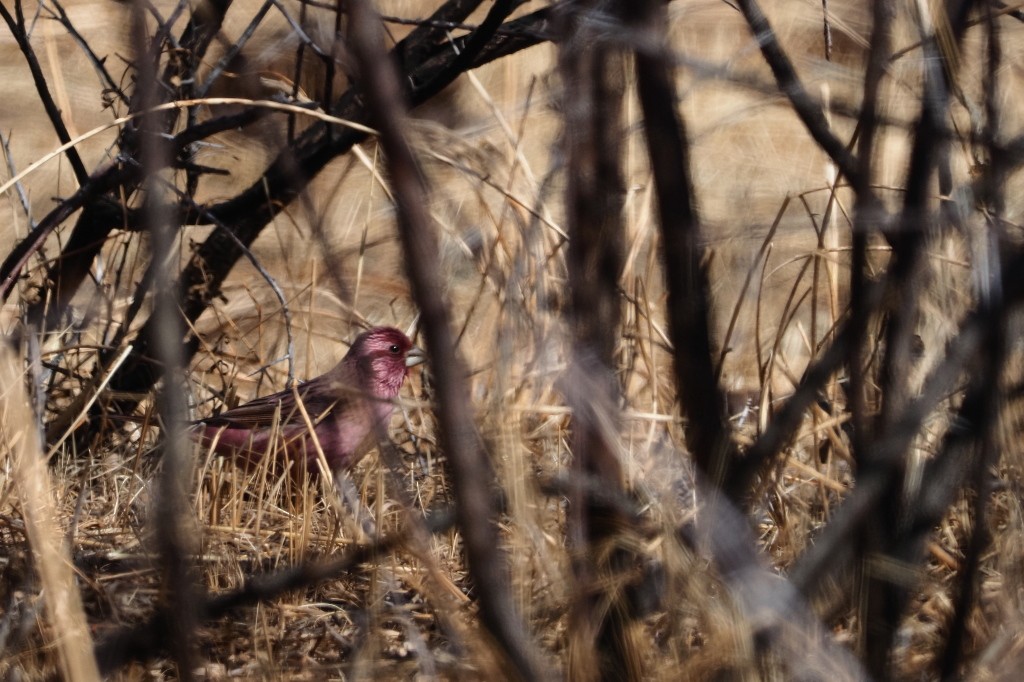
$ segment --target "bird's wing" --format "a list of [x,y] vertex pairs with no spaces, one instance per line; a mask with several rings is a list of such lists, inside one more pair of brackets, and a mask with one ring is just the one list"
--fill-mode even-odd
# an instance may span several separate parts
[[343,409],[353,398],[350,392],[342,391],[329,377],[321,376],[299,385],[297,389],[288,389],[255,399],[237,407],[198,421],[207,425],[256,428],[273,426],[277,417],[279,426],[306,425],[306,420],[297,406],[296,393],[300,396],[306,413],[314,425],[336,410]]

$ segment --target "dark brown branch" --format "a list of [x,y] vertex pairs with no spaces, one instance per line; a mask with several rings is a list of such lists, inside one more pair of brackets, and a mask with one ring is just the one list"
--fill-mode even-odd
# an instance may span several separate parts
[[[178,83],[177,88],[166,87],[162,101],[168,101],[172,95],[178,99],[190,99],[195,91],[194,85],[197,67],[201,62],[214,38],[220,30],[225,16],[233,0],[202,0],[195,8],[181,35],[175,54],[168,62],[161,77],[161,82],[166,85]],[[173,119],[174,112],[171,112],[165,126]]]
[[[710,560],[715,566],[732,601],[753,626],[753,640],[759,647],[771,648],[782,661],[792,679],[867,680],[864,669],[846,648],[835,643],[811,609],[807,600],[790,581],[779,575],[757,548],[759,543],[743,513],[716,489],[707,486],[697,478],[701,503],[696,515],[697,522],[689,522],[674,529],[674,539],[690,550]],[[620,491],[610,490],[599,479],[588,477],[581,480],[564,476],[539,480],[540,490],[547,495],[571,495],[576,488],[582,488],[589,497],[629,519],[635,530],[643,524],[636,501]],[[645,529],[643,537],[655,537],[660,529]],[[644,577],[649,583],[653,577],[649,574]],[[670,562],[665,568],[673,570]]]
[[559,384],[572,410],[572,478],[578,482],[571,493],[567,532],[576,592],[570,611],[568,677],[575,680],[641,680],[642,668],[629,606],[608,576],[624,574],[635,560],[625,548],[630,522],[615,509],[596,500],[584,489],[583,482],[592,479],[612,493],[625,489],[618,445],[620,390],[615,372],[616,340],[620,332],[620,293],[618,283],[622,269],[624,182],[621,168],[622,110],[625,65],[619,49],[594,28],[594,15],[607,11],[606,2],[570,2],[562,17],[559,67],[564,85],[564,145],[569,169],[565,211],[569,237],[567,259],[571,296],[572,354],[569,371]]
[[497,523],[498,508],[490,491],[495,482],[493,468],[474,425],[465,365],[457,355],[437,264],[438,243],[428,208],[429,199],[420,169],[404,135],[406,121],[403,92],[395,66],[383,48],[383,36],[378,16],[365,0],[350,2],[349,40],[359,69],[360,81],[385,154],[397,209],[398,226],[413,297],[420,311],[426,345],[434,373],[437,399],[440,441],[449,463],[455,492],[458,525],[463,538],[468,567],[477,591],[482,622],[512,667],[515,676],[525,680],[539,680],[548,677],[516,607],[510,588],[508,566],[501,546]]
[[[181,48],[177,58],[173,57],[168,61],[168,73],[165,77],[164,83],[178,84],[173,95],[178,99],[191,99],[195,97],[198,68],[214,38],[220,30],[225,16],[233,0],[204,0],[196,5],[180,39]],[[195,195],[198,188],[199,174],[190,170],[186,170],[185,191],[190,197]],[[196,125],[199,107],[193,106],[186,110],[186,127]],[[191,158],[193,149],[185,152]],[[169,128],[166,132],[171,133],[173,129]]]
[[[919,121],[915,131],[905,183],[904,203],[899,223],[889,236],[892,253],[886,276],[893,294],[884,309],[885,343],[879,375],[881,410],[875,427],[880,437],[885,437],[897,416],[902,414],[910,396],[908,369],[913,366],[914,332],[918,323],[919,297],[925,285],[925,238],[936,232],[940,222],[924,222],[932,196],[932,180],[938,170],[940,191],[948,196],[952,183],[948,176],[949,144],[944,141],[948,126],[948,109],[957,60],[948,50],[958,50],[966,25],[969,0],[964,0],[951,7],[949,25],[941,23],[936,30],[949,31],[948,40],[926,41],[925,75]],[[859,600],[865,638],[865,654],[869,671],[880,679],[888,675],[891,646],[908,596],[908,590],[883,576],[867,575],[865,596]],[[888,552],[895,544],[891,520],[903,517],[907,511],[900,495],[886,495],[873,513],[874,523],[866,525],[862,538],[865,553]],[[880,463],[874,458],[879,449],[869,442],[859,454],[859,476],[869,475],[874,467],[879,466],[892,478],[895,490],[901,489],[905,468],[905,449],[896,463]]]
[[[991,469],[998,464],[1000,454],[994,432],[1003,388],[1000,380],[1006,352],[1007,321],[1005,315],[990,315],[988,336],[991,341],[987,349],[980,391],[965,398],[975,400],[977,414],[990,423],[980,425],[977,440],[978,453],[974,457],[968,483],[974,495],[970,533],[961,568],[955,607],[941,661],[941,680],[955,679],[964,660],[970,614],[977,605],[982,557],[991,544],[988,509],[992,487]],[[989,160],[980,184],[980,198],[988,210],[988,226],[982,238],[990,267],[999,265],[999,247],[1001,240],[1000,220],[1005,211],[1006,164],[1000,156],[996,141],[1000,137],[1002,125],[999,91],[999,76],[1003,60],[999,26],[989,4],[982,10],[985,16],[987,57],[984,83],[986,122],[980,141]],[[995,309],[1001,308],[1002,290],[1000,272],[993,276],[980,278],[980,297]]]
[[431,15],[428,21],[414,29],[409,35],[395,46],[394,52],[403,72],[410,72],[426,61],[427,56],[439,46],[447,42],[447,30],[444,25],[451,22],[462,22],[481,4],[483,0],[448,0]]
[[870,321],[870,306],[868,301],[867,252],[869,231],[877,228],[878,213],[882,210],[871,190],[875,141],[880,124],[879,95],[891,46],[891,23],[893,19],[893,8],[891,0],[874,0],[872,34],[864,85],[861,111],[858,120],[858,157],[860,172],[856,179],[859,184],[853,188],[857,196],[851,242],[849,326],[853,333],[848,348],[846,362],[848,381],[846,393],[848,406],[851,416],[851,451],[856,459],[863,450],[868,434],[866,383],[864,375],[864,348]]
[[[645,51],[636,53],[637,89],[644,117],[644,129],[655,186],[663,254],[663,267],[668,295],[668,312],[670,335],[673,346],[676,385],[682,410],[687,419],[686,438],[688,449],[709,480],[719,486],[730,476],[737,454],[730,437],[728,423],[724,413],[726,402],[715,377],[712,355],[709,292],[695,192],[690,170],[689,145],[677,105],[671,66],[661,51]],[[655,38],[655,44],[665,44],[668,23],[664,6],[655,0],[639,0],[635,2],[623,2],[620,7],[629,24]]]
[[192,557],[198,548],[188,527],[190,515],[188,491],[192,477],[191,450],[185,429],[188,408],[184,380],[184,362],[181,340],[185,333],[178,311],[177,291],[174,287],[173,259],[178,231],[166,204],[158,198],[163,194],[156,174],[170,164],[173,151],[169,140],[162,135],[163,115],[150,111],[160,97],[156,75],[150,62],[142,57],[147,45],[145,20],[140,6],[135,4],[132,15],[132,36],[140,75],[139,87],[132,99],[148,112],[140,120],[141,141],[139,157],[147,199],[144,215],[152,250],[150,262],[154,264],[153,343],[155,358],[162,370],[160,389],[156,397],[156,405],[161,421],[162,468],[153,512],[161,575],[162,603],[168,615],[168,649],[176,665],[178,678],[185,681],[193,679],[197,659],[194,640],[198,623],[198,584]]
[[436,87],[432,81],[436,81],[440,84],[447,84],[463,72],[471,68],[473,64],[485,47],[492,39],[499,28],[508,16],[524,0],[495,0],[483,22],[477,29],[469,34],[454,60],[444,68],[432,75],[431,80],[421,87],[425,90],[430,90]]
[[[553,33],[550,25],[553,18],[553,9],[545,8],[506,23],[494,32],[493,40],[484,46],[472,62],[470,68],[477,68],[491,62],[552,39]],[[413,101],[423,101],[437,93],[445,84],[440,81],[434,83],[428,73],[445,67],[442,66],[451,58],[452,53],[463,49],[473,34],[467,34],[451,40],[450,44],[444,44],[429,50],[421,65],[413,71],[418,72],[429,72],[425,74],[415,73],[410,81],[429,84],[430,89],[422,86],[414,88]]]
[[[880,392],[885,397],[879,427],[884,429],[888,420],[902,409],[907,397],[906,378],[907,368],[911,366],[911,335],[916,322],[918,288],[915,281],[924,262],[924,246],[928,223],[924,219],[932,193],[931,185],[939,160],[940,148],[946,146],[944,134],[947,130],[946,111],[949,99],[949,90],[942,68],[931,60],[926,60],[926,73],[921,110],[906,176],[903,210],[899,222],[889,238],[893,248],[892,262],[885,276],[896,284],[890,307],[892,313],[887,319],[886,350],[880,374]],[[938,59],[939,55],[933,53],[933,58]]]
[[[443,29],[448,31],[459,30],[470,32],[477,30],[480,25],[459,22],[443,21],[434,20],[429,18],[406,18],[395,16],[381,15],[381,19],[386,23],[419,27],[429,27]],[[509,29],[507,24],[494,31],[496,35],[518,35],[518,33]],[[541,41],[551,40],[552,36],[538,36]],[[322,3],[306,2],[312,6],[322,6]]]
[[876,511],[884,496],[890,494],[899,497],[904,453],[917,435],[924,421],[935,407],[952,392],[967,363],[974,360],[981,342],[978,318],[963,327],[950,345],[943,361],[929,377],[921,394],[907,405],[904,412],[872,446],[877,464],[857,478],[857,485],[833,516],[832,521],[791,571],[792,581],[806,594],[812,594],[822,581],[839,570],[849,567],[851,558],[859,549],[854,540],[865,527],[876,520]]

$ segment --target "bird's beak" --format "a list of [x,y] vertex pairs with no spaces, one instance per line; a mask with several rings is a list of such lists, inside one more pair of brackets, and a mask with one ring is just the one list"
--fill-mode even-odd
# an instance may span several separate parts
[[406,367],[410,368],[423,363],[426,361],[426,356],[423,350],[418,347],[414,346],[407,352],[405,363]]

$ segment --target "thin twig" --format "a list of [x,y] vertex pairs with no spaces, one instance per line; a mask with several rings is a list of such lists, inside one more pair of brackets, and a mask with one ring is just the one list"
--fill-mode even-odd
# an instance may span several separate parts
[[224,71],[245,47],[273,5],[272,0],[266,0],[237,39],[231,42],[230,46],[210,71],[202,85],[195,89],[196,96],[200,98],[205,97],[209,90],[216,82]]
[[[30,232],[36,228],[37,224],[32,214],[31,203],[24,185],[19,180],[14,186],[27,219]],[[14,133],[9,133],[6,139],[0,132],[0,146],[3,150],[4,156],[10,174],[13,178],[18,175],[11,152],[10,145],[10,140]]]
[[[52,5],[57,11],[55,20],[60,22],[65,29],[83,51],[104,84],[104,92],[115,93],[121,102],[127,104],[130,100],[110,75],[105,66],[105,58],[101,59],[94,52],[86,39],[77,31],[63,7],[58,0],[46,0],[46,3]],[[44,7],[45,5],[42,1],[39,6]],[[47,8],[48,11],[53,12]]]
[[[70,135],[64,123],[59,109],[51,96],[47,82],[29,40],[23,13],[22,0],[15,0],[16,21],[4,4],[0,2],[0,14],[8,26],[28,64],[41,103],[60,141],[65,144],[71,140]],[[89,174],[75,148],[68,147],[67,156],[80,188],[87,182]]]

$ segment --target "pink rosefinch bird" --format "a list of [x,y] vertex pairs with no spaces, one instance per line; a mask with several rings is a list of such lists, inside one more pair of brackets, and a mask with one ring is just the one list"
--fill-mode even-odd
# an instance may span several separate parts
[[269,452],[283,450],[295,466],[316,473],[318,453],[309,429],[310,423],[332,473],[350,468],[376,444],[376,430],[386,425],[393,410],[393,400],[398,394],[411,367],[423,362],[424,356],[401,331],[388,327],[377,327],[359,335],[344,358],[331,370],[294,388],[263,397],[198,422],[192,436],[221,454],[238,456],[255,464]]

